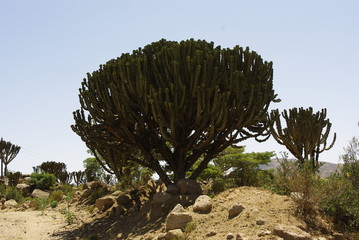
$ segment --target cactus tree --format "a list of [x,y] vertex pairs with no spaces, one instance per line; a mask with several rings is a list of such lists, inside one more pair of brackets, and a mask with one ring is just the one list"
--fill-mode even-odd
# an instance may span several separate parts
[[271,133],[275,140],[280,144],[285,145],[288,150],[295,156],[302,165],[307,161],[310,161],[313,170],[318,170],[319,166],[319,154],[326,150],[329,150],[334,144],[336,139],[336,135],[334,132],[334,137],[331,144],[328,147],[327,141],[330,131],[332,125],[328,119],[326,119],[326,109],[323,109],[319,112],[314,113],[311,107],[307,109],[299,108],[300,109],[294,108],[289,110],[289,113],[285,110],[281,113],[286,123],[286,127],[282,126],[279,111],[275,110],[271,112],[271,117],[274,121],[274,124],[271,129]]
[[[74,112],[75,123],[71,128],[92,148],[106,146],[121,152],[123,158],[136,162],[157,172],[166,185],[185,177],[196,178],[212,158],[229,146],[249,138],[255,138],[259,141],[268,138],[267,111],[270,103],[277,100],[273,88],[272,62],[266,62],[255,52],[237,46],[232,49],[215,47],[213,43],[191,40],[176,42],[163,40],[158,41],[108,62],[98,70],[87,76],[82,83],[79,94],[81,109]],[[202,161],[190,176],[186,176],[187,171],[201,157]],[[166,170],[173,171],[173,180],[168,177]],[[160,164],[159,158],[167,164]]]
[[[19,152],[21,147],[13,144],[10,142],[4,141],[1,137],[0,144],[0,152],[1,170],[1,176],[3,176],[7,174],[7,165],[16,157]],[[3,166],[5,166],[5,169],[3,169]]]

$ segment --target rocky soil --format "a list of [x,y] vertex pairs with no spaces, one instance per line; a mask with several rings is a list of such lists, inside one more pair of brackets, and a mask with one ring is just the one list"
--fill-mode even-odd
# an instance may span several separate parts
[[65,201],[54,209],[48,208],[43,212],[30,210],[20,206],[6,207],[0,211],[0,239],[107,239],[156,240],[187,239],[200,240],[204,239],[215,240],[235,240],[280,239],[291,240],[358,239],[356,234],[345,236],[333,230],[331,223],[317,214],[311,223],[305,222],[302,215],[297,212],[295,204],[291,198],[275,194],[263,189],[251,187],[242,187],[228,190],[212,198],[205,196],[198,197],[196,185],[189,190],[182,187],[169,188],[166,192],[156,192],[154,188],[146,188],[130,192],[111,191],[107,196],[99,199],[92,206],[88,202],[88,198],[94,189],[105,186],[95,183],[89,183],[82,191],[78,191],[72,201],[68,210],[74,213],[76,217],[74,224],[68,225],[59,210],[68,206]]

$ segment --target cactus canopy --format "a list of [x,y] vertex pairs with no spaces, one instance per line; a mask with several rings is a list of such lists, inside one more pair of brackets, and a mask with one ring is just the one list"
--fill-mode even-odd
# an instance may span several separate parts
[[[210,160],[227,147],[249,138],[255,138],[259,141],[264,140],[269,136],[267,114],[270,103],[277,100],[273,87],[273,76],[272,63],[264,61],[258,53],[236,46],[232,48],[222,48],[206,41],[192,39],[180,42],[168,41],[162,39],[118,58],[109,61],[84,79],[79,94],[81,109],[74,112],[75,124],[71,127],[82,139],[90,149],[108,156],[118,156],[115,161],[113,157],[104,157],[109,166],[125,164],[129,161],[134,161],[157,172],[166,185],[176,182],[183,177],[196,178],[207,165]],[[202,160],[190,177],[185,174],[198,159]],[[174,176],[169,178],[168,171]]]
[[278,110],[271,111],[271,117],[274,121],[274,124],[271,129],[272,137],[280,144],[285,146],[299,161],[302,164],[309,161],[313,170],[317,171],[320,167],[319,162],[319,154],[326,150],[329,150],[334,145],[336,138],[336,133],[334,133],[334,137],[331,144],[327,145],[327,141],[330,131],[332,125],[328,119],[326,119],[326,109],[323,109],[319,112],[314,113],[312,107],[306,109],[302,108],[295,108],[289,109],[289,113],[285,110],[281,113],[286,123],[286,127],[281,127],[280,115]]

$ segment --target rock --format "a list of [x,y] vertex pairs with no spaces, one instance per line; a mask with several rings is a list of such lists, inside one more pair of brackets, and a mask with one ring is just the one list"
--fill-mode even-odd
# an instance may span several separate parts
[[32,192],[31,197],[36,198],[48,198],[50,194],[50,193],[43,191],[39,189],[36,189]]
[[123,195],[123,192],[119,190],[116,191],[115,190],[112,194],[111,192],[111,196],[116,196],[117,197],[121,195],[122,193]]
[[86,190],[84,189],[89,189],[104,188],[107,190],[108,189],[108,185],[105,183],[97,181],[90,181],[92,182],[88,182],[83,185],[83,189]]
[[244,240],[240,234],[237,234],[236,236],[236,240]]
[[241,205],[236,204],[232,206],[230,210],[229,208],[229,214],[228,218],[231,219],[239,215],[245,208]]
[[334,233],[333,236],[334,240],[345,240],[346,238],[343,234],[339,233]]
[[266,222],[262,219],[257,219],[256,222],[257,225],[264,225],[265,223]]
[[22,208],[25,210],[30,208],[30,203],[32,202],[27,201],[22,204]]
[[110,195],[108,196],[107,196],[97,199],[95,203],[95,207],[99,209],[101,211],[105,211],[112,207],[116,202],[116,197]]
[[309,234],[306,232],[295,226],[290,226],[280,225],[276,225],[273,230],[273,234],[278,236],[284,239],[285,240],[310,240],[311,238],[310,234]]
[[130,195],[125,193],[121,193],[117,198],[117,203],[118,201],[119,205],[126,205],[131,203],[132,201],[132,199]]
[[161,233],[157,236],[158,237],[154,239],[156,240],[166,240],[166,233]]
[[168,186],[167,187],[166,192],[169,194],[174,195],[178,194],[180,191],[179,187],[176,185],[172,184]]
[[216,235],[218,233],[214,231],[211,231],[209,232],[204,236],[209,237],[211,237]]
[[197,181],[190,179],[182,179],[178,181],[177,185],[179,188],[179,193],[182,194],[188,195],[195,194],[199,195],[202,194],[202,190],[200,185]]
[[181,239],[184,237],[184,234],[181,229],[173,229],[175,230],[170,230],[166,233],[165,238],[166,240]]
[[264,231],[258,234],[258,237],[267,236],[265,235],[269,235],[272,233],[268,230],[267,230],[265,231]]
[[3,206],[6,208],[11,208],[16,206],[19,204],[15,201],[17,200],[11,199],[9,200],[4,202]]
[[175,229],[184,229],[187,224],[188,223],[192,221],[192,217],[190,213],[184,209],[182,205],[178,204],[177,204],[174,208],[168,215],[166,219],[166,231],[172,230]]
[[157,206],[152,206],[150,210],[149,215],[150,219],[153,220],[161,217],[163,213],[162,208],[163,207]]
[[228,233],[226,239],[229,240],[234,239],[235,235],[232,233]]
[[166,192],[162,192],[160,193],[156,193],[153,198],[152,202],[153,204],[159,206],[157,205],[161,205],[166,202],[170,200],[172,196],[168,193]]
[[212,209],[212,200],[209,196],[205,195],[200,195],[196,200],[194,205],[193,206],[193,210],[194,212],[203,213],[210,213]]
[[90,196],[92,194],[93,190],[89,188],[85,189],[85,190],[81,192],[81,196],[82,198],[86,198]]
[[117,205],[117,204],[113,206],[110,212],[110,217],[118,217],[124,214],[125,212],[125,210],[123,206],[121,205]]

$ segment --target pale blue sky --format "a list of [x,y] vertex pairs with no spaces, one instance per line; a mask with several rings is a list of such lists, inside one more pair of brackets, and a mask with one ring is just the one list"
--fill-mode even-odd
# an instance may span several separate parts
[[[33,167],[45,161],[61,161],[66,163],[70,171],[82,169],[82,161],[88,156],[83,142],[69,127],[73,123],[72,112],[79,108],[78,91],[87,72],[95,71],[99,66],[114,58],[162,38],[179,41],[190,38],[207,40],[223,47],[246,46],[257,52],[267,61],[274,61],[274,88],[283,102],[271,106],[280,110],[296,107],[313,107],[317,112],[322,108],[327,108],[329,118],[333,124],[332,130],[337,132],[338,138],[334,148],[320,156],[321,160],[337,163],[342,150],[353,136],[359,136],[358,88],[359,50],[359,1],[303,0],[206,1],[202,0],[143,1],[75,0],[0,0],[0,137],[22,147],[18,156],[9,165],[9,170],[19,170],[25,173],[31,173]],[[247,147],[247,151],[285,151],[285,147],[279,145],[273,139],[261,144],[250,141],[243,142]]]

